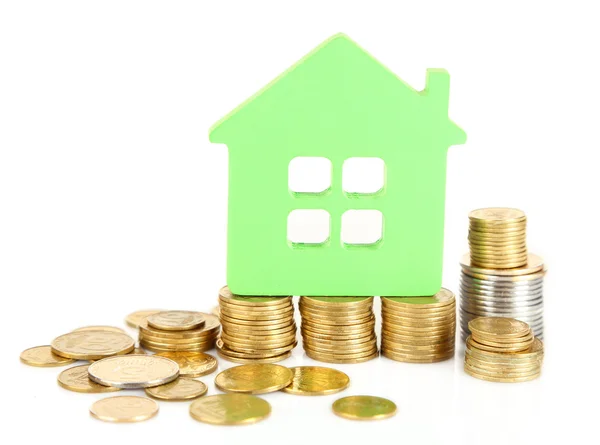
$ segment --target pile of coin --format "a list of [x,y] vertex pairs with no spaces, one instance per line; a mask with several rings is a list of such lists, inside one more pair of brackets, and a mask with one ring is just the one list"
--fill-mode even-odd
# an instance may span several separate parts
[[381,353],[386,357],[397,361],[415,363],[431,363],[449,359],[454,357],[456,324],[456,305],[454,293],[443,288],[432,297],[382,297],[382,318]]
[[468,236],[470,251],[471,264],[484,268],[498,269],[515,268],[521,267],[527,264],[526,230],[526,214],[520,210],[504,208],[487,208],[473,211],[469,214],[470,227]]
[[543,285],[545,270],[543,260],[537,256],[526,252],[525,230],[526,218],[522,211],[509,208],[491,208],[475,210],[469,214],[470,223],[469,240],[471,252],[465,255],[461,261],[460,314],[462,337],[464,341],[469,334],[468,322],[475,318],[484,316],[511,317],[528,323],[537,337],[543,338]]
[[373,297],[300,297],[299,307],[302,318],[301,329],[304,349],[308,357],[320,361],[332,363],[355,363],[364,362],[378,357],[377,339],[375,333],[375,318],[373,312]]
[[181,351],[189,351],[200,352],[209,350],[214,347],[220,331],[220,322],[216,316],[204,313],[188,311],[162,311],[149,316],[139,322],[139,342],[141,347],[156,352]]
[[291,297],[264,297],[240,296],[233,294],[226,285],[219,292],[219,309],[222,331],[221,336],[216,345],[218,354],[229,361],[240,363],[254,362],[261,363],[274,363],[290,357],[293,349],[297,345],[296,334],[297,330],[294,318],[294,309]]
[[543,343],[535,337],[528,324],[512,318],[494,317],[481,317],[473,320],[468,324],[472,334],[467,339],[464,369],[467,374],[480,379],[498,382],[520,382],[532,380],[540,376],[543,359]]

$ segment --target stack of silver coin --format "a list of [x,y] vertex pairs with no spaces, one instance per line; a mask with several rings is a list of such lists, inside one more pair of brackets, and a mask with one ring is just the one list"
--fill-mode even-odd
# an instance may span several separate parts
[[477,317],[503,317],[514,318],[528,323],[537,338],[543,339],[543,281],[546,270],[542,258],[527,252],[526,243],[526,216],[521,210],[506,208],[476,209],[469,216],[470,223],[469,240],[471,251],[462,258],[461,264],[460,307],[460,321],[463,341],[469,335],[468,322]]
[[503,271],[493,270],[483,270],[470,265],[467,257],[463,258],[460,289],[460,321],[463,342],[470,333],[468,329],[468,322],[475,318],[485,316],[514,318],[528,323],[536,337],[543,339],[543,282],[546,271],[541,258],[530,254],[529,258],[528,267]]

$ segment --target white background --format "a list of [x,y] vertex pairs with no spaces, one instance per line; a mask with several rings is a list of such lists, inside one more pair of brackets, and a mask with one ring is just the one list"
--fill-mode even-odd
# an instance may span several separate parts
[[[598,396],[597,358],[598,312],[598,138],[600,89],[597,45],[600,39],[595,2],[509,1],[496,2],[262,1],[20,1],[2,1],[0,9],[0,284],[2,323],[2,442],[87,443],[363,443],[547,443],[552,439],[574,442],[593,428]],[[329,406],[338,396],[304,398],[275,393],[265,397],[273,406],[272,418],[251,427],[223,428],[196,423],[187,415],[187,403],[161,403],[161,413],[152,421],[130,425],[110,425],[89,418],[88,406],[103,395],[76,394],[60,389],[54,380],[61,369],[37,369],[19,364],[18,355],[24,348],[49,343],[53,337],[85,324],[123,324],[124,315],[137,309],[159,307],[210,311],[225,280],[227,147],[209,144],[206,133],[213,123],[330,35],[343,30],[412,86],[423,88],[426,67],[444,67],[452,74],[450,117],[468,132],[468,144],[450,148],[448,160],[444,286],[457,290],[459,257],[466,251],[467,211],[484,206],[513,206],[526,210],[529,220],[528,242],[532,251],[545,257],[549,270],[546,283],[546,359],[542,378],[532,383],[508,385],[481,382],[462,373],[461,358],[435,365],[408,365],[381,359],[366,364],[338,367],[351,375],[352,387],[344,393],[387,396],[399,405],[397,417],[382,422],[356,423],[334,417]],[[286,365],[310,364],[299,347]],[[203,378],[214,394],[213,376]]]

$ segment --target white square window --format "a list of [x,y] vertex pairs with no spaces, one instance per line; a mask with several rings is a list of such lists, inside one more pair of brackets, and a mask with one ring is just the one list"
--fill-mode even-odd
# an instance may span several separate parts
[[330,236],[330,215],[327,211],[319,209],[296,209],[289,213],[287,223],[287,237],[290,242],[294,244],[313,244],[317,245],[326,242]]
[[342,179],[342,187],[345,192],[349,193],[368,194],[372,194],[382,190],[385,184],[385,163],[381,158],[373,157],[353,157],[345,160],[343,164]]
[[291,191],[297,193],[321,193],[327,190],[331,187],[332,175],[332,165],[329,159],[322,157],[296,157],[290,161],[288,169],[288,186]]
[[343,243],[355,245],[367,245],[376,243],[383,237],[383,216],[381,212],[377,210],[348,210],[342,214],[341,229],[341,238]]

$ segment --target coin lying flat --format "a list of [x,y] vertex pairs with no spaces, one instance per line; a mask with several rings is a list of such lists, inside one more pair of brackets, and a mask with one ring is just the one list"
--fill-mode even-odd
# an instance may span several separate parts
[[60,373],[57,379],[59,385],[64,388],[71,391],[83,393],[101,393],[119,391],[119,388],[101,385],[89,379],[88,371],[89,365],[81,365],[66,369]]
[[97,325],[95,326],[87,326],[78,328],[72,331],[74,332],[87,331],[98,331],[113,332],[122,333],[126,334],[125,330],[122,329],[118,327],[103,325]]
[[179,375],[182,377],[198,377],[212,373],[218,368],[218,362],[214,357],[208,354],[201,352],[179,352],[160,352],[154,355],[171,359],[179,365]]
[[373,396],[350,396],[336,400],[332,406],[333,412],[337,415],[344,418],[355,420],[375,420],[388,418],[395,415],[397,411],[397,407],[395,403],[387,399]]
[[102,421],[119,423],[126,422],[137,422],[146,420],[156,415],[159,409],[158,404],[153,400],[148,398],[135,396],[115,396],[96,401],[90,408],[90,412],[92,416]]
[[289,385],[282,389],[283,392],[298,395],[326,395],[339,392],[347,388],[350,383],[350,379],[345,373],[331,368],[312,366],[303,366],[299,367],[290,368],[293,373],[293,380]]
[[174,361],[160,356],[140,355],[127,355],[107,358],[93,363],[88,369],[90,379],[102,385],[128,389],[144,388],[162,385],[170,382],[176,379],[179,374],[179,367]]
[[74,363],[76,360],[60,356],[53,353],[50,345],[46,345],[44,346],[39,346],[27,349],[21,353],[20,358],[21,362],[30,366],[41,367],[53,367],[62,366]]
[[142,322],[145,321],[148,316],[155,314],[159,312],[163,312],[163,310],[157,309],[151,309],[147,310],[142,310],[136,311],[128,315],[125,320],[127,324],[133,328],[137,329]]
[[251,395],[243,394],[220,394],[201,398],[192,403],[190,407],[190,415],[196,420],[205,423],[216,425],[239,425],[255,423],[268,417],[271,412],[271,405],[265,400]]
[[53,340],[51,344],[52,352],[58,355],[69,358],[85,360],[96,360],[115,355],[126,354],[134,349],[135,342],[131,337],[123,333],[102,331],[79,331],[65,334]]
[[202,396],[206,393],[208,388],[203,382],[189,378],[179,378],[167,384],[144,389],[146,394],[157,399],[169,401],[181,401],[194,399]]
[[274,364],[247,364],[230,368],[218,374],[215,380],[215,384],[221,391],[230,392],[252,394],[261,394],[278,391],[284,388],[290,384],[293,378],[293,373],[289,368]]
[[161,330],[176,331],[195,329],[202,327],[205,323],[205,319],[202,313],[191,311],[164,311],[148,316],[146,320],[150,327]]

